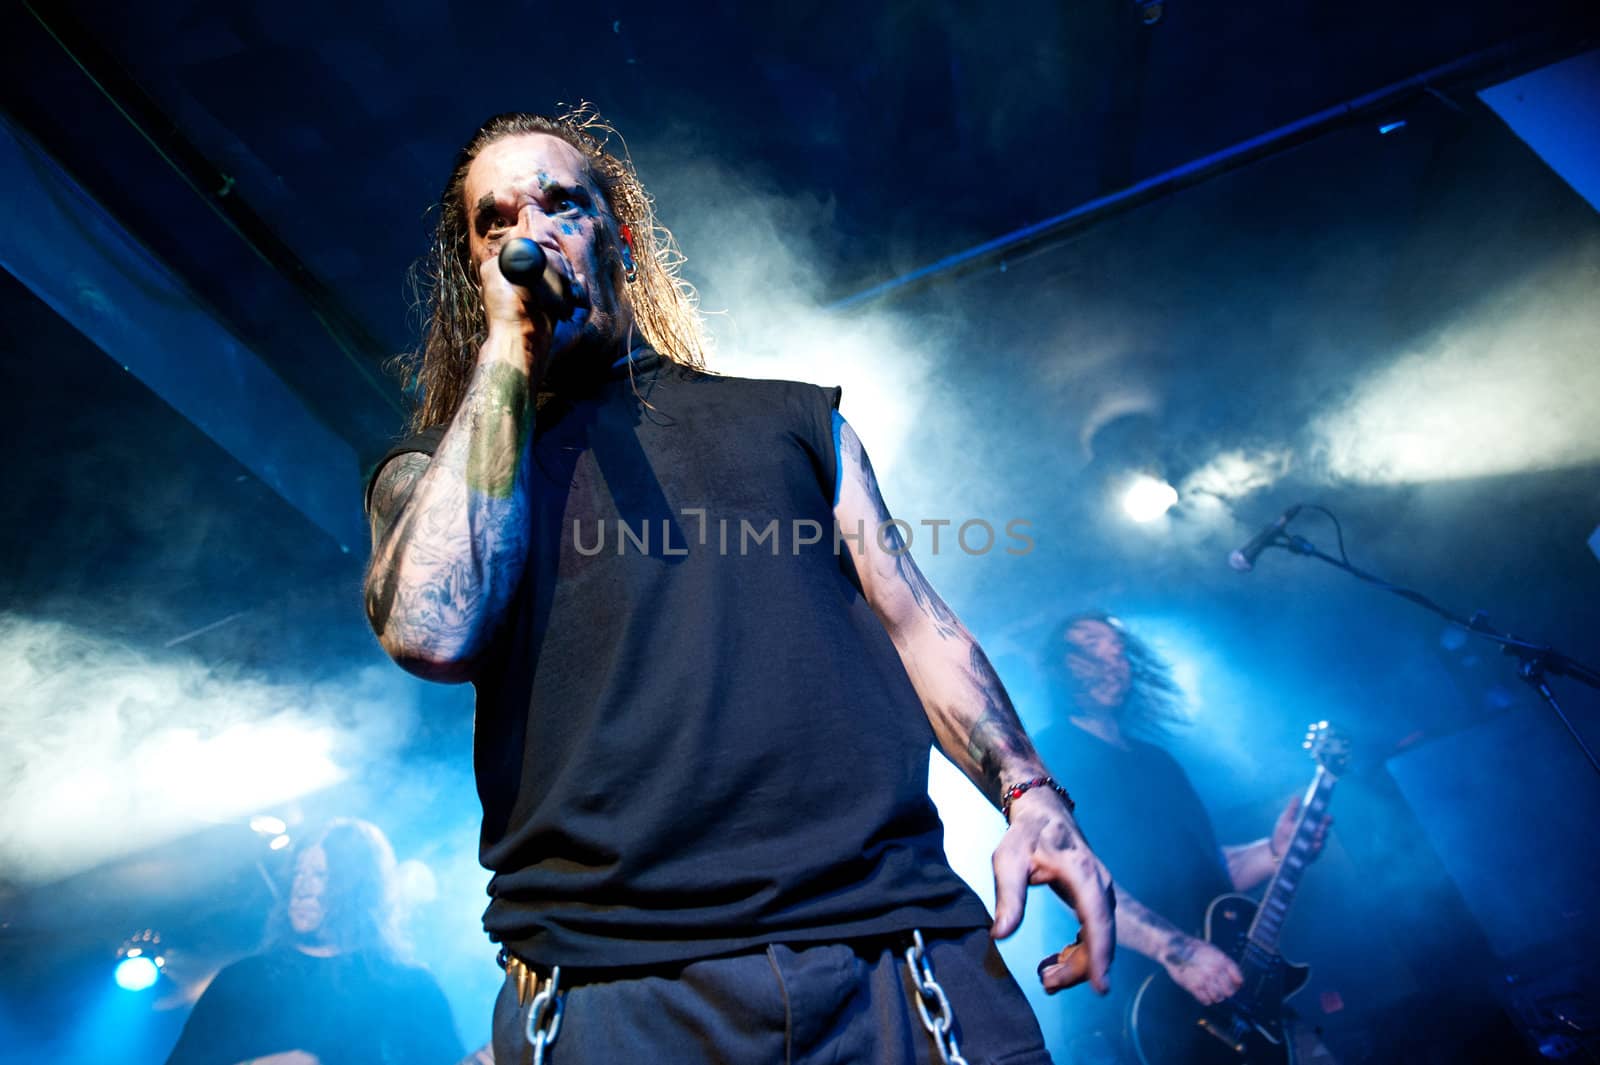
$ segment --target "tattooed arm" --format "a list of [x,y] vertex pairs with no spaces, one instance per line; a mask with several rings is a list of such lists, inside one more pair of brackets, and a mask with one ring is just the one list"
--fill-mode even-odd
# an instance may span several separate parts
[[384,649],[404,668],[427,679],[457,683],[471,678],[476,660],[495,630],[522,577],[529,541],[527,474],[535,404],[532,379],[540,362],[530,354],[547,342],[548,326],[526,320],[499,329],[492,324],[464,399],[432,458],[412,452],[395,457],[382,468],[374,485],[370,509],[373,553],[365,581],[365,604],[369,620]]
[[[835,516],[850,548],[865,596],[885,626],[932,725],[939,747],[996,806],[1007,787],[1046,772],[991,664],[974,638],[923,576],[890,519],[870,463],[852,427],[842,423],[839,434],[841,482]],[[998,938],[1010,935],[1021,921],[1028,884],[1048,884],[1075,910],[1083,926],[1081,961],[1069,982],[1091,981],[1103,994],[1114,944],[1111,879],[1087,845],[1068,808],[1052,790],[1035,787],[1012,804],[1012,826],[995,852],[996,907],[993,934]]]
[[[1242,984],[1242,973],[1230,958],[1210,943],[1186,934],[1133,897],[1124,889],[1118,889],[1118,943],[1148,957],[1162,965],[1173,980],[1203,1004],[1210,1005],[1230,997]],[[1057,971],[1070,962],[1074,948],[1068,947],[1040,972],[1045,988],[1051,992],[1067,985],[1060,982],[1065,975]]]
[[1008,696],[978,643],[919,570],[884,504],[869,460],[854,430],[846,422],[839,430],[841,483],[836,518],[850,548],[866,597],[890,634],[933,726],[940,747],[997,807],[1007,786],[1046,772],[1024,731]]

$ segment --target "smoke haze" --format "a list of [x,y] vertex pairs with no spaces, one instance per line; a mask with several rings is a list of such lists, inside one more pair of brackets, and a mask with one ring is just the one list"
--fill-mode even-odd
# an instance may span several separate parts
[[69,624],[6,613],[0,616],[0,671],[9,689],[0,710],[0,864],[23,882],[47,882],[185,834],[199,827],[270,811],[275,804],[338,783],[360,767],[399,748],[415,726],[416,687],[395,669],[375,665],[317,682],[287,683],[205,663],[180,651],[161,654],[140,651]]

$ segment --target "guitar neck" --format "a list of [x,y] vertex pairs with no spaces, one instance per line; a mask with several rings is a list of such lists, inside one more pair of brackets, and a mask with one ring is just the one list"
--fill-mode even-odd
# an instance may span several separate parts
[[1259,949],[1272,953],[1277,952],[1280,933],[1298,886],[1313,854],[1313,842],[1317,827],[1325,813],[1337,778],[1320,764],[1303,798],[1298,819],[1288,847],[1265,891],[1259,908],[1248,933],[1248,940]]

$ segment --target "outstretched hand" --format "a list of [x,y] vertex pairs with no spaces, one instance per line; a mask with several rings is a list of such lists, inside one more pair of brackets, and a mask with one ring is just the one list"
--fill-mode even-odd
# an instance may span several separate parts
[[1011,806],[1011,826],[992,855],[996,890],[995,918],[991,934],[998,940],[1012,934],[1021,923],[1029,885],[1046,884],[1075,912],[1081,924],[1080,937],[1039,969],[1046,991],[1054,992],[1087,981],[1101,994],[1109,992],[1109,970],[1115,946],[1115,897],[1111,876],[1089,848],[1064,802],[1049,789],[1037,788],[1019,797]]
[[[1275,857],[1281,859],[1287,852],[1293,838],[1302,800],[1299,793],[1291,796],[1284,810],[1277,821],[1272,834],[1270,849]],[[1332,816],[1325,816],[1320,819],[1311,838],[1310,851],[1304,858],[1308,861],[1315,859],[1321,852],[1325,843],[1327,833],[1333,822]]]

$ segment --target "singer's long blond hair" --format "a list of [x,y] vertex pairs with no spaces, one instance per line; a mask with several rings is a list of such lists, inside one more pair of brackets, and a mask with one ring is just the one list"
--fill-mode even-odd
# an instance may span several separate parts
[[[622,137],[587,103],[553,117],[525,112],[504,113],[487,120],[460,150],[436,208],[438,217],[431,248],[413,268],[413,280],[425,321],[420,346],[395,360],[408,389],[421,394],[409,422],[413,431],[449,422],[463,400],[487,328],[469,251],[468,208],[464,201],[465,179],[472,162],[489,145],[509,136],[541,132],[561,139],[582,153],[616,223],[630,227],[636,274],[625,286],[635,325],[644,340],[665,358],[702,370],[710,347],[694,288],[679,276],[683,258],[671,233],[656,221],[653,201],[638,179],[624,144],[619,153],[609,150],[610,141]],[[620,276],[623,268],[619,248],[601,249]]]

